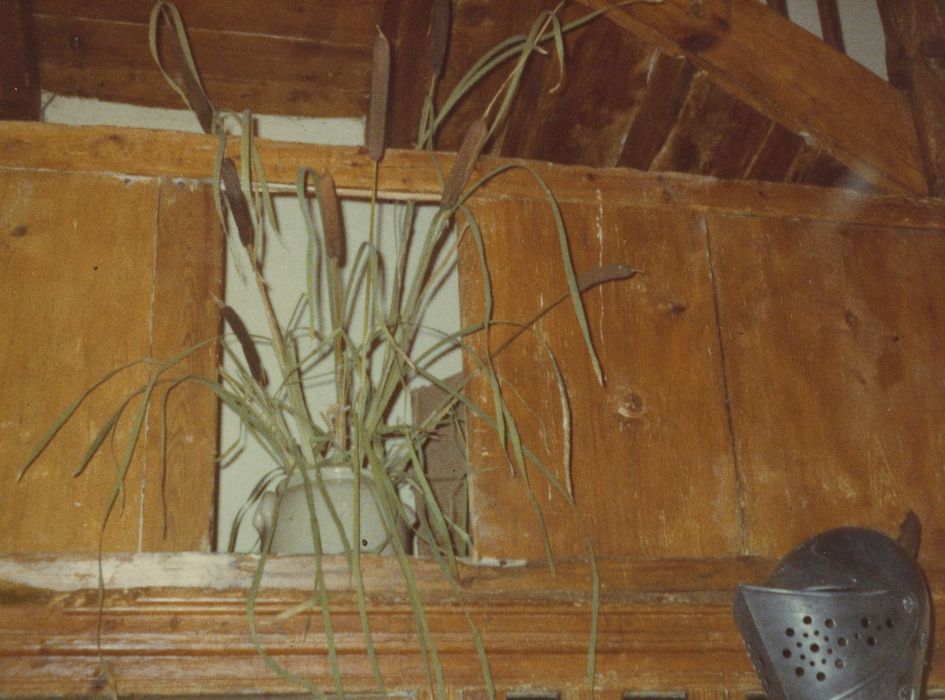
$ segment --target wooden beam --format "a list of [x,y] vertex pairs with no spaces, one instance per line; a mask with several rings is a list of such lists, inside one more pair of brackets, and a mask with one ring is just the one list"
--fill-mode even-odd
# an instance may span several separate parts
[[789,13],[786,0],[767,0],[767,5],[772,9],[780,14],[786,18],[789,18]]
[[40,87],[31,17],[30,0],[10,0],[0,4],[0,46],[4,47],[0,55],[0,119],[35,120],[40,119]]
[[[865,195],[852,191],[769,183],[726,181],[687,175],[641,173],[621,168],[601,169],[528,162],[528,166],[543,177],[560,201],[587,201],[588,192],[598,192],[610,202],[658,208],[684,206],[712,211],[901,227],[940,230],[945,216],[945,202],[884,195]],[[207,135],[116,127],[80,127],[0,121],[0,168],[26,168],[210,179],[217,146],[216,138]],[[364,148],[314,145],[260,140],[259,145],[269,181],[277,186],[294,186],[298,168],[306,165],[331,172],[344,197],[369,198],[373,182],[371,161]],[[447,153],[423,153],[390,149],[380,167],[379,184],[384,198],[438,201],[441,186],[433,164],[436,158],[443,172],[448,172],[455,155]],[[530,197],[544,199],[531,174],[515,168],[481,189],[478,198]],[[472,177],[477,179],[502,164],[516,163],[508,159],[483,157]],[[230,155],[238,159],[239,145],[234,139],[230,147]]]
[[940,4],[932,0],[877,0],[886,35],[888,72],[891,80],[904,89],[910,101],[929,191],[935,196],[945,196],[945,23]]
[[817,6],[822,32],[822,36],[824,41],[841,52],[845,54],[845,45],[837,0],[817,0]]
[[[203,83],[215,107],[240,111],[247,108],[259,113],[317,117],[361,117],[366,111],[373,37],[380,18],[381,0],[370,0],[359,4],[357,13],[328,0],[302,4],[273,3],[262,13],[253,3],[243,0],[222,6],[205,0],[185,0],[180,6]],[[148,51],[149,2],[117,2],[87,3],[74,0],[37,0],[34,15],[43,88],[55,93],[160,107],[185,108],[180,99],[167,85]]]
[[[927,189],[908,106],[903,96],[883,80],[852,60],[840,59],[835,51],[799,27],[783,19],[756,0],[707,0],[695,4],[687,0],[666,0],[659,4],[637,4],[609,11],[607,17],[647,41],[651,41],[671,55],[686,55],[725,90],[795,133],[801,133],[834,158],[882,190],[925,194]],[[605,0],[580,0],[595,9],[611,5]]]

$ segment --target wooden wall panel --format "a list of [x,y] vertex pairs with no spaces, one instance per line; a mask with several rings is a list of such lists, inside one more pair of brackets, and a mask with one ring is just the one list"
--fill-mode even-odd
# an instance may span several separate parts
[[[124,182],[114,177],[0,171],[2,235],[0,265],[4,302],[0,307],[0,332],[6,343],[0,358],[0,431],[0,463],[3,506],[0,510],[0,549],[7,551],[94,551],[107,497],[115,480],[111,457],[105,453],[90,466],[82,479],[70,477],[110,408],[118,405],[125,390],[146,378],[146,368],[135,368],[126,380],[105,387],[96,401],[59,435],[54,447],[37,462],[18,485],[14,478],[33,447],[61,411],[107,371],[148,353],[147,309],[150,305],[155,183],[147,181]],[[140,488],[127,488],[124,513],[116,515],[105,540],[108,550],[137,550]],[[129,485],[140,481],[140,464],[129,475]]]
[[[572,476],[575,500],[600,556],[714,556],[740,552],[741,532],[727,423],[705,234],[686,212],[600,205],[569,205],[564,209],[578,270],[624,261],[644,271],[639,277],[585,293],[593,337],[608,380],[603,389],[596,382],[569,304],[562,304],[536,324],[537,333],[524,335],[498,357],[497,366],[508,384],[506,395],[536,445],[537,413],[546,419],[550,445],[542,453],[559,479],[564,481],[562,444],[556,433],[562,414],[554,376],[537,335],[547,339],[568,379],[570,411],[574,430]],[[479,210],[489,258],[516,262],[492,268],[496,319],[524,321],[566,288],[548,205],[542,202],[495,201]],[[541,538],[525,495],[523,480],[505,464],[487,430],[474,423],[470,430],[470,455],[488,454],[471,466],[471,507],[477,552],[484,557],[541,558]],[[577,518],[534,472],[531,482],[548,524],[550,539],[558,556],[580,556],[586,553]],[[478,263],[466,258],[463,290],[465,322],[471,322],[480,311],[473,269]],[[496,331],[492,346],[497,347],[505,330]],[[479,386],[480,398],[488,400],[488,388]]]
[[[151,318],[151,355],[165,359],[219,334],[219,310],[215,300],[222,297],[224,243],[209,185],[191,182],[160,180],[157,206],[154,287]],[[160,444],[161,406],[156,400],[149,424],[146,469],[144,476],[144,515],[142,519],[141,549],[145,551],[210,551],[214,528],[218,410],[217,398],[207,390],[189,383],[175,387],[167,397],[166,410],[167,451],[163,470]],[[215,378],[218,365],[218,346],[214,343],[182,362],[178,370]]]
[[915,510],[925,526],[921,556],[928,562],[940,560],[945,548],[945,512],[941,501],[945,488],[945,435],[941,428],[945,415],[945,291],[940,272],[945,264],[945,238],[941,233],[753,218],[712,216],[709,221],[737,457],[744,490],[745,521],[751,553],[779,556],[808,535],[831,527],[858,524],[894,533],[907,510]]
[[[98,175],[0,170],[0,286],[6,302],[0,306],[0,332],[6,343],[0,362],[0,476],[0,551],[95,551],[108,496],[115,482],[113,449],[107,443],[79,479],[70,476],[101,425],[120,404],[127,391],[147,379],[149,369],[139,365],[105,386],[58,436],[53,444],[17,485],[14,477],[33,447],[61,411],[95,381],[118,366],[169,348],[163,319],[173,319],[182,334],[198,331],[218,315],[202,308],[199,319],[188,310],[189,298],[165,287],[155,276],[156,269],[180,276],[184,269],[155,250],[158,230],[173,230],[168,217],[158,224],[158,181]],[[107,550],[136,551],[142,546],[143,531],[160,527],[158,511],[143,504],[154,497],[146,490],[145,465],[139,453],[128,475],[121,513],[116,512],[105,534]],[[169,505],[172,520],[213,490],[213,474],[186,476],[188,500]],[[166,543],[173,548],[194,548],[206,541],[210,523],[205,502],[197,525],[202,531],[169,531]],[[219,262],[205,284],[219,291]],[[200,436],[186,450],[206,448],[206,440]],[[131,415],[121,421],[119,435],[127,435]],[[157,435],[149,428],[143,443],[153,445]],[[194,431],[207,429],[206,419],[199,419]],[[201,229],[187,222],[187,235]],[[213,212],[204,192],[204,212]],[[154,308],[168,315],[155,321]],[[120,454],[122,442],[117,441],[114,452]],[[173,205],[160,211],[170,216]],[[188,468],[200,469],[195,460]]]

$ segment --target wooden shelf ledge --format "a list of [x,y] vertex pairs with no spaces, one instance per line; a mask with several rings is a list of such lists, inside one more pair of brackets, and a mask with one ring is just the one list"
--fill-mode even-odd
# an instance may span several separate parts
[[[85,555],[0,555],[0,694],[7,696],[92,692],[99,684],[104,662],[124,693],[158,694],[280,692],[292,689],[265,667],[251,642],[246,615],[246,596],[258,558],[249,554],[109,554],[101,561],[106,588],[101,619],[101,647],[95,643],[99,614],[97,557]],[[756,559],[722,560],[600,561],[601,610],[597,652],[598,679],[601,691],[724,688],[743,694],[758,686],[729,609],[736,583],[762,581],[774,562]],[[459,596],[442,579],[435,563],[416,559],[414,570],[447,683],[456,689],[482,686],[477,657],[464,614],[469,613],[480,629],[498,688],[530,686],[580,691],[584,683],[592,598],[590,568],[586,562],[561,563],[555,577],[542,565],[494,566],[461,565]],[[312,562],[308,557],[273,557],[257,602],[259,638],[274,659],[327,688],[331,682],[320,614],[281,615],[310,597]],[[389,689],[413,690],[427,686],[413,618],[396,562],[383,557],[365,557],[364,566],[373,638]],[[344,557],[326,559],[326,578],[339,657],[349,690],[374,688],[365,655],[357,608]],[[933,658],[932,684],[945,683],[945,655],[939,649]],[[943,603],[945,571],[932,571],[929,577],[938,605]],[[935,636],[941,639],[945,626],[940,620]]]
[[[501,166],[519,165],[480,190],[477,199],[545,198],[534,176],[541,176],[560,202],[584,202],[592,192],[609,204],[658,209],[683,208],[765,217],[785,217],[832,222],[941,230],[945,214],[945,200],[892,195],[868,195],[849,190],[760,182],[728,181],[702,176],[642,172],[623,168],[591,168],[483,156],[469,181],[473,181]],[[125,177],[157,177],[210,180],[217,144],[216,137],[199,134],[118,127],[74,126],[0,121],[0,168],[102,173]],[[368,198],[373,180],[372,162],[364,148],[258,140],[269,183],[294,189],[298,168],[305,166],[331,172],[343,197]],[[449,171],[455,154],[390,149],[379,167],[379,186],[383,198],[439,201],[440,186],[433,159],[444,173]],[[228,153],[238,160],[240,144],[232,138]]]

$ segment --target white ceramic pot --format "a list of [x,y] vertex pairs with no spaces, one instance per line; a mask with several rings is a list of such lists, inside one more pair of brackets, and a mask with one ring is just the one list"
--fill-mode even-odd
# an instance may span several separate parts
[[[314,554],[309,510],[305,493],[305,483],[300,473],[277,484],[276,492],[269,491],[264,494],[254,516],[253,523],[263,542],[275,523],[270,552],[277,554]],[[398,518],[394,528],[385,527],[384,518],[379,507],[374,480],[366,473],[362,473],[360,500],[361,541],[360,548],[362,552],[393,554],[393,548],[388,532],[393,530],[405,546],[409,536],[406,524]],[[348,542],[354,547],[352,540],[354,528],[353,497],[354,477],[349,467],[341,466],[320,468],[325,492],[332,503]],[[320,531],[323,554],[341,554],[345,551],[342,537],[317,483],[315,474],[310,473],[315,511]]]

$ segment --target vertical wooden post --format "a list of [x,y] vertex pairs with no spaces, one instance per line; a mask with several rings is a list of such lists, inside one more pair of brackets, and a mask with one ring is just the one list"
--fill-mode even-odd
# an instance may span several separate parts
[[930,193],[934,196],[945,196],[945,21],[940,7],[935,0],[877,0],[886,36],[887,60],[890,82],[906,91],[911,101],[913,116]]
[[824,41],[840,51],[845,53],[845,47],[837,2],[837,0],[817,0],[817,4],[822,30],[822,34]]
[[0,119],[11,120],[38,120],[40,115],[40,86],[38,74],[36,53],[32,35],[30,0],[6,0],[0,4],[0,46],[4,47],[0,54]]

